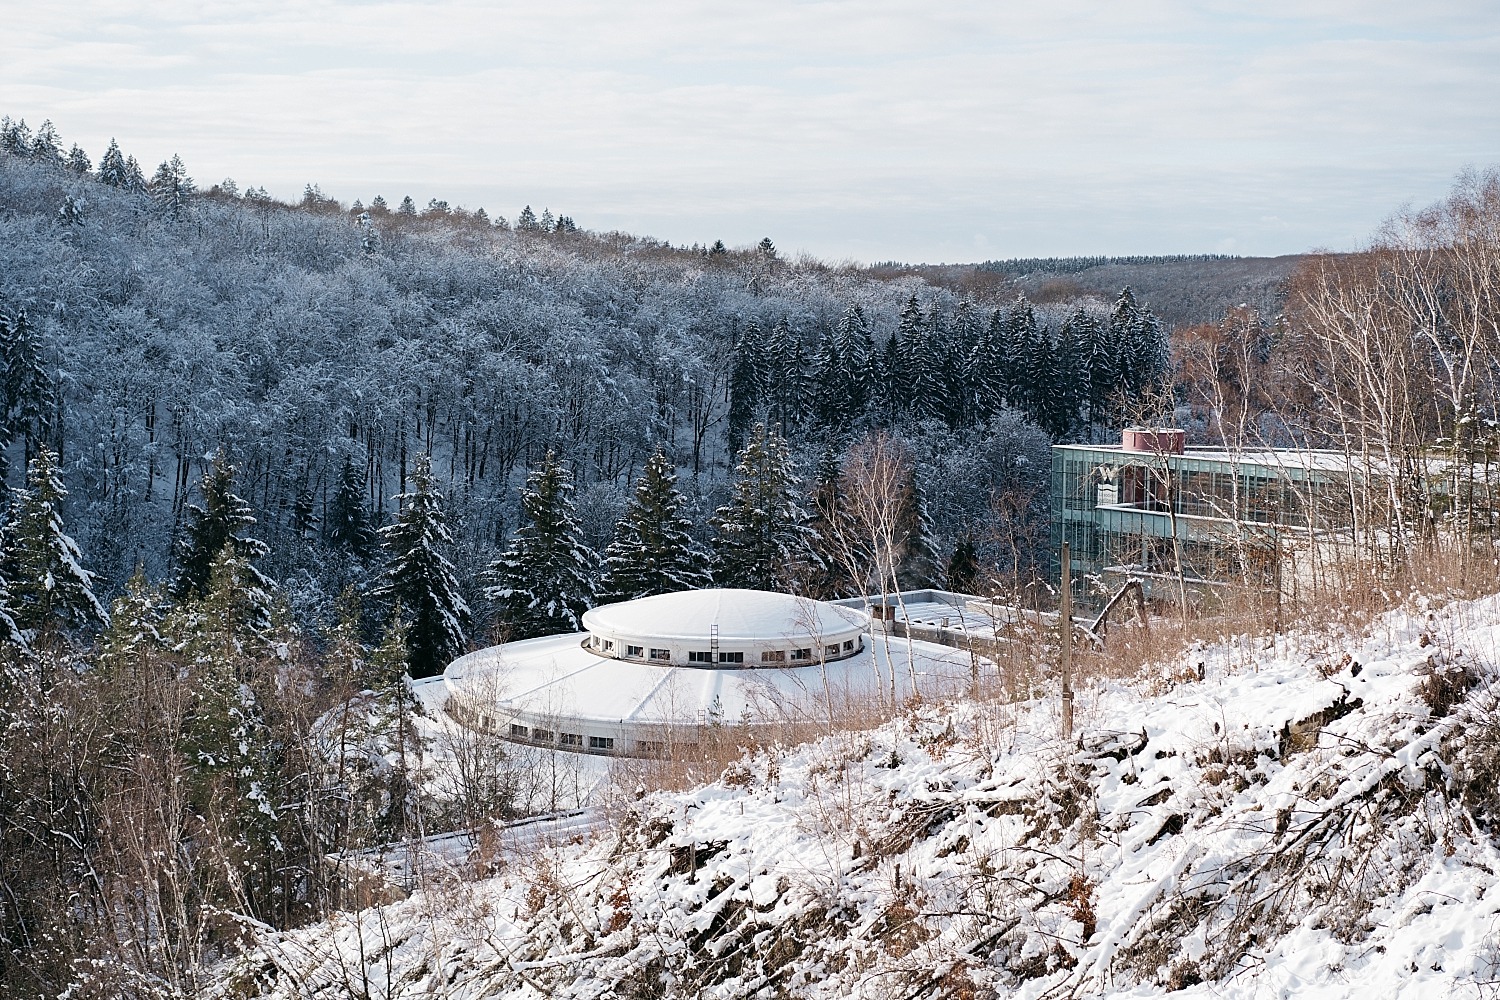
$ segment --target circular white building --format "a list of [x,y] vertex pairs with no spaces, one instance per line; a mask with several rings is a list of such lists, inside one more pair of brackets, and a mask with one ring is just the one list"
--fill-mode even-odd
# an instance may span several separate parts
[[890,636],[863,611],[784,594],[748,590],[716,589],[659,595],[593,609],[582,618],[586,632],[513,642],[471,653],[453,662],[444,673],[450,711],[467,724],[489,729],[514,741],[578,752],[632,756],[657,756],[696,742],[704,727],[720,725],[760,726],[821,721],[848,708],[892,703],[917,693],[927,698],[957,695],[971,680],[975,663],[967,651]]

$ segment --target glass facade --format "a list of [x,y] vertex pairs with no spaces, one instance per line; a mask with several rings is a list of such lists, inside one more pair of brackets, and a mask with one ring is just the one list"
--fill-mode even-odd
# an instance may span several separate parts
[[1297,451],[1234,452],[1222,449],[1188,449],[1181,453],[1128,452],[1118,445],[1059,445],[1052,448],[1052,541],[1055,552],[1063,541],[1069,542],[1074,598],[1084,606],[1093,606],[1130,576],[1151,580],[1175,576],[1179,558],[1185,579],[1195,587],[1240,583],[1269,586],[1274,580],[1284,535],[1346,529],[1352,522],[1347,469],[1342,456],[1331,452]]

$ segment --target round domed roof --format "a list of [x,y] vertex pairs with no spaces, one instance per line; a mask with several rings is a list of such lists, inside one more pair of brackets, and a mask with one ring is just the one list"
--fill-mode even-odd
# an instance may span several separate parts
[[859,610],[786,594],[746,589],[710,589],[657,595],[593,609],[585,613],[581,622],[586,630],[667,640],[709,640],[757,642],[796,637],[831,639],[862,631],[869,617]]

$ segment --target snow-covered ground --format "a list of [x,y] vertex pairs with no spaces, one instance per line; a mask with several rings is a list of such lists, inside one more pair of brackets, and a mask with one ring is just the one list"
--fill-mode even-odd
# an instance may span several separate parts
[[265,939],[224,971],[225,990],[237,996],[335,997],[357,987],[379,997],[693,997],[1156,996],[1177,988],[1187,997],[1480,997],[1500,994],[1500,859],[1492,834],[1500,822],[1500,749],[1495,682],[1500,669],[1500,598],[1391,612],[1361,635],[1310,634],[1238,639],[1190,653],[1141,679],[1096,682],[1079,697],[1077,740],[1059,740],[1057,699],[1002,705],[920,706],[870,733],[839,733],[804,747],[774,749],[730,767],[716,784],[619,806],[597,838],[500,852],[488,880],[435,879],[407,900]]

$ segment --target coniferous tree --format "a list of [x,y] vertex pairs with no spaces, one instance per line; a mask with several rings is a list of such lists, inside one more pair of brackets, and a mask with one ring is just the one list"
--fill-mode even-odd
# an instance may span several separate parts
[[128,179],[128,170],[125,159],[115,139],[112,137],[106,151],[101,158],[98,168],[97,175],[98,180],[108,185],[119,188],[125,187]]
[[[28,460],[50,431],[57,412],[57,401],[52,379],[43,364],[40,339],[23,310],[12,316],[0,313],[0,380],[0,451],[18,438],[24,443],[24,459]],[[0,473],[4,472],[3,456],[0,456]]]
[[414,218],[417,214],[417,210],[414,201],[410,195],[404,196],[397,209],[397,214],[409,218]]
[[212,567],[226,545],[246,564],[248,573],[256,587],[269,592],[271,585],[253,564],[253,560],[264,556],[269,550],[263,541],[240,534],[256,522],[247,502],[233,493],[234,468],[221,452],[216,455],[202,482],[202,506],[190,505],[187,510],[189,522],[177,546],[178,575],[172,589],[177,600],[206,596]]
[[66,165],[69,170],[77,175],[84,176],[88,175],[92,172],[93,166],[89,156],[83,148],[76,143],[71,146],[66,158]]
[[507,628],[509,638],[516,639],[579,631],[583,613],[596,603],[597,555],[583,543],[572,503],[573,478],[551,450],[530,477],[520,497],[525,523],[516,531],[506,552],[489,566],[486,597],[498,604],[502,624]]
[[845,370],[844,380],[849,396],[844,410],[852,417],[864,413],[870,405],[871,396],[875,388],[871,378],[871,363],[875,353],[873,339],[862,307],[851,303],[836,325],[835,336],[838,352]]
[[1033,307],[1024,297],[1018,297],[1011,307],[1007,317],[1006,341],[1011,351],[1014,388],[1010,403],[1023,411],[1033,423],[1039,423],[1039,415],[1052,391],[1051,348],[1046,331],[1038,324]]
[[816,537],[801,506],[799,484],[785,440],[777,433],[757,424],[740,456],[729,503],[718,509],[713,522],[717,532],[715,547],[715,579],[720,586],[767,590],[789,590],[806,575],[807,567],[816,560]]
[[752,423],[760,400],[760,380],[757,369],[756,354],[761,350],[759,326],[752,320],[735,344],[728,385],[729,403],[726,424],[726,441],[731,452],[737,452],[743,443],[745,435]]
[[32,142],[32,134],[24,119],[15,122],[7,116],[0,119],[0,150],[17,157],[30,157]]
[[1165,328],[1148,307],[1141,310],[1131,338],[1130,351],[1133,361],[1130,371],[1131,380],[1130,387],[1135,399],[1144,399],[1161,392],[1170,383],[1171,367],[1171,351]]
[[149,186],[140,165],[134,156],[130,155],[126,159],[124,181],[121,187],[130,192],[138,194],[146,194],[149,190]]
[[535,231],[539,229],[540,225],[529,203],[523,209],[517,217],[516,224],[517,231]]
[[1003,313],[995,309],[971,351],[967,367],[971,397],[972,415],[975,422],[981,424],[1005,407],[1007,400],[1006,360],[1002,354],[1002,346],[1005,340]]
[[837,330],[824,330],[814,354],[813,365],[816,371],[814,407],[818,420],[827,427],[840,429],[846,426],[853,414],[853,397],[854,387],[847,357],[843,355]]
[[600,602],[624,601],[657,594],[708,587],[707,557],[691,536],[691,522],[681,514],[683,499],[675,487],[676,473],[665,452],[659,449],[647,462],[626,513],[604,555]]
[[895,363],[890,366],[895,397],[901,410],[910,409],[914,405],[920,382],[931,381],[921,373],[925,365],[925,332],[926,321],[915,294],[912,294],[900,313],[898,325]]
[[909,410],[916,419],[947,419],[952,410],[947,372],[948,356],[947,333],[935,308],[925,320],[920,320],[921,314],[917,311],[916,316],[920,321],[909,344],[904,343],[904,362],[908,369]]
[[324,538],[330,547],[348,552],[362,559],[369,558],[379,538],[366,505],[366,484],[364,476],[351,457],[346,456],[333,497],[328,502],[323,520]]
[[256,916],[271,912],[277,905],[278,875],[286,845],[277,837],[277,821],[286,803],[278,773],[278,752],[264,715],[260,694],[273,679],[260,676],[262,663],[275,657],[264,637],[268,594],[262,589],[258,572],[227,543],[214,558],[202,597],[185,601],[164,623],[163,631],[186,660],[191,703],[180,737],[179,752],[188,763],[187,804],[205,828],[212,827],[213,848],[234,865],[239,883],[234,894]]
[[175,219],[179,217],[189,197],[196,192],[197,188],[192,178],[188,176],[184,163],[178,155],[174,154],[170,160],[163,161],[159,166],[149,185],[150,193],[163,212]]
[[1087,316],[1080,309],[1062,324],[1053,352],[1052,363],[1053,388],[1043,407],[1040,424],[1055,441],[1067,440],[1073,437],[1083,420],[1083,411],[1088,395],[1090,379],[1085,352],[1090,333]]
[[[796,338],[786,318],[781,317],[767,336],[759,357],[758,371],[760,396],[765,402],[772,419],[779,421],[785,426],[792,426],[797,422],[790,404],[792,395],[788,382],[795,374],[789,370]],[[745,439],[742,433],[731,450],[737,452]]]
[[906,395],[900,348],[896,334],[892,333],[888,338],[883,348],[871,360],[874,406],[884,424],[894,424],[905,405]]
[[62,165],[64,161],[60,135],[51,121],[47,118],[37,130],[32,140],[30,153],[31,159],[54,166]]
[[16,626],[39,635],[60,628],[74,628],[106,622],[108,615],[93,591],[94,575],[82,567],[80,550],[64,528],[61,505],[67,494],[58,474],[55,454],[43,446],[29,464],[26,486],[15,493],[4,534],[3,569]]
[[816,406],[816,380],[811,369],[812,363],[800,338],[794,335],[790,342],[790,351],[782,375],[781,395],[788,420],[788,426],[800,426],[805,423],[814,415]]
[[411,676],[418,678],[434,676],[465,651],[473,618],[459,591],[456,571],[442,551],[452,543],[441,496],[434,482],[429,455],[419,453],[413,463],[410,490],[396,499],[401,506],[396,521],[380,530],[382,541],[388,557],[382,581],[373,594],[404,610]]
[[[131,688],[147,679],[143,676],[150,668],[153,655],[166,648],[161,631],[166,612],[165,600],[159,589],[148,583],[142,566],[138,566],[126,583],[124,592],[111,603],[107,627],[100,637],[98,648],[100,666],[111,678],[111,688]],[[125,678],[134,678],[134,684]]]

